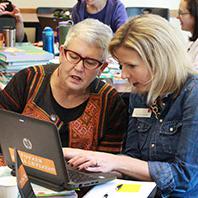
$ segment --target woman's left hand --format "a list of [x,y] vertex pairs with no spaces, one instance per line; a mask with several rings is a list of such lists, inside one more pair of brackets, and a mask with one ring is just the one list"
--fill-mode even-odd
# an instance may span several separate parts
[[101,152],[88,152],[83,155],[79,155],[74,157],[67,162],[72,166],[76,167],[80,170],[84,169],[85,170],[92,172],[110,172],[114,170],[117,163],[118,162],[116,162],[119,157],[115,155]]

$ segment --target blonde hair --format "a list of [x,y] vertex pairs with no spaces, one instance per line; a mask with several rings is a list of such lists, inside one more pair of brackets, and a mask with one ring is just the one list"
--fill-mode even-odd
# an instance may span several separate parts
[[110,27],[96,19],[92,19],[88,18],[90,19],[86,19],[76,24],[69,29],[64,45],[66,47],[68,46],[69,42],[76,38],[79,38],[86,42],[96,46],[97,47],[103,49],[103,54],[102,59],[105,61],[109,53],[108,50],[108,46],[111,39],[113,35],[113,33]]
[[192,73],[190,60],[189,59],[185,48],[182,42],[181,35],[170,25],[168,21],[159,16],[151,14],[145,14],[131,19],[125,24],[118,29],[115,34],[109,45],[109,50],[113,56],[116,49],[122,46],[123,47],[134,50],[138,53],[145,63],[152,75],[153,81],[152,79],[150,90],[149,88],[147,99],[147,103],[151,105],[159,96],[163,96],[169,93],[173,93],[178,94],[178,93],[186,80],[189,73]]

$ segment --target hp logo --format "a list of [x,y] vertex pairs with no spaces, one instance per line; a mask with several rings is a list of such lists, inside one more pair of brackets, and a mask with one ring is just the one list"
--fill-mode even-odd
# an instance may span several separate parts
[[26,138],[23,139],[23,144],[27,150],[28,149],[31,150],[32,148],[32,144],[30,140]]

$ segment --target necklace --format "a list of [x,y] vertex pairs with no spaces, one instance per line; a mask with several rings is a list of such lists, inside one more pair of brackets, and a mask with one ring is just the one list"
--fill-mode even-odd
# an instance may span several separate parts
[[150,110],[151,110],[155,117],[155,118],[159,120],[161,113],[161,107],[157,104],[156,100],[153,104],[153,105],[150,106]]

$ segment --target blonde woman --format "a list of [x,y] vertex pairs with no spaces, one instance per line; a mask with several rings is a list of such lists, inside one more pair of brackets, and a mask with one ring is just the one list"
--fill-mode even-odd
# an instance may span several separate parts
[[99,152],[87,152],[80,150],[65,149],[65,157],[70,158],[70,164],[86,170],[95,172],[100,171],[105,172],[116,171],[124,176],[128,176],[134,179],[156,182],[159,190],[158,193],[161,197],[196,197],[198,194],[198,162],[197,158],[198,146],[198,134],[197,130],[198,126],[198,77],[194,75],[184,47],[176,30],[164,19],[156,15],[151,15],[147,14],[134,18],[118,29],[110,43],[109,49],[112,55],[122,66],[122,77],[128,80],[132,87],[132,92],[130,97],[129,120],[128,131],[124,148],[123,155],[116,155]]

